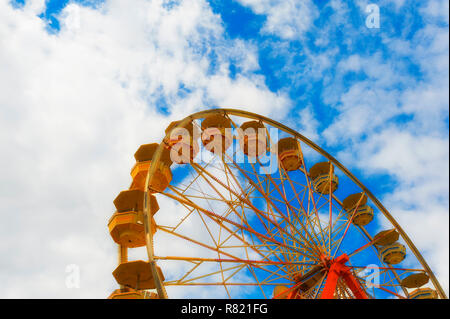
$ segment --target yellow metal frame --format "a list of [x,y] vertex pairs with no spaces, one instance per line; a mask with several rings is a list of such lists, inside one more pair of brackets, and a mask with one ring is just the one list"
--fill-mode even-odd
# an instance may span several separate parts
[[[221,108],[198,112],[186,117],[182,120],[178,122],[177,127],[182,127],[189,121],[202,118],[208,115],[214,114],[233,115],[264,122],[289,134],[295,137],[326,158],[338,168],[359,187],[383,214],[401,236],[429,276],[440,297],[447,298],[443,289],[429,266],[409,237],[398,223],[385,207],[381,203],[349,170],[332,156],[303,135],[288,127],[269,118],[251,112],[235,109]],[[157,270],[154,253],[152,230],[153,224],[150,218],[151,204],[148,198],[150,194],[148,190],[149,185],[157,167],[162,151],[165,143],[161,143],[154,155],[146,177],[145,186],[146,195],[144,198],[144,216],[145,233],[147,252],[151,271],[155,280],[156,289],[160,298],[167,298],[166,290]],[[373,239],[363,227],[358,227],[371,242]],[[342,287],[340,293],[345,297],[345,287]],[[333,199],[342,205],[342,203],[332,194]],[[163,140],[167,140],[169,134],[167,134]],[[397,280],[399,280],[398,275],[394,272]]]

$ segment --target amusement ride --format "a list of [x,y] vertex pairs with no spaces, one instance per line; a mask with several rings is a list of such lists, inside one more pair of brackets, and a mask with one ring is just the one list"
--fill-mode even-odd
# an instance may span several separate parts
[[[118,264],[112,274],[120,287],[108,297],[112,299],[164,299],[170,297],[170,292],[183,291],[191,298],[206,297],[219,291],[224,297],[235,298],[316,299],[445,299],[446,295],[432,271],[410,238],[395,219],[376,197],[352,173],[333,157],[300,133],[267,117],[236,109],[212,109],[193,114],[169,125],[161,142],[141,145],[134,155],[136,162],[131,171],[131,185],[114,199],[115,210],[108,223],[109,234],[118,246]],[[128,250],[145,247],[149,260],[128,260]]]

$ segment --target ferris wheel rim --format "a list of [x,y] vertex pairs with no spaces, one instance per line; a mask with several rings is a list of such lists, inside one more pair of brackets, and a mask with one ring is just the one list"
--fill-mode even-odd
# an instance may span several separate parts
[[[190,121],[203,118],[207,115],[214,114],[231,115],[256,120],[262,121],[293,136],[301,141],[323,156],[336,166],[370,198],[375,205],[383,214],[400,235],[428,275],[439,296],[443,299],[448,299],[435,275],[417,248],[407,234],[390,213],[367,187],[354,176],[352,172],[330,154],[305,136],[293,129],[268,117],[240,109],[216,107],[211,109],[200,111],[187,116],[178,122],[173,128],[181,127],[186,123]],[[154,252],[154,246],[152,232],[152,224],[149,219],[151,206],[151,201],[148,200],[149,193],[148,188],[150,182],[156,170],[157,164],[159,162],[164,145],[164,140],[170,135],[169,131],[158,146],[154,154],[147,172],[145,183],[144,211],[144,225],[147,253],[152,274],[155,280],[155,284],[158,295],[164,298],[168,298],[166,290],[157,270]],[[363,226],[358,226],[369,240],[374,240]],[[332,196],[342,207],[342,202],[334,195]],[[404,287],[401,288],[406,292]]]

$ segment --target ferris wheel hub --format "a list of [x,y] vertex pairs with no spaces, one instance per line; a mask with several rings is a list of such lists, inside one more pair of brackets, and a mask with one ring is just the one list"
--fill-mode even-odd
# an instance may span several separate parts
[[338,257],[332,260],[331,261],[325,285],[322,294],[321,299],[334,299],[336,289],[339,279],[342,278],[355,297],[358,299],[369,299],[365,291],[361,286],[359,282],[351,271],[351,267],[350,267],[345,264],[350,260],[347,254],[343,254]]

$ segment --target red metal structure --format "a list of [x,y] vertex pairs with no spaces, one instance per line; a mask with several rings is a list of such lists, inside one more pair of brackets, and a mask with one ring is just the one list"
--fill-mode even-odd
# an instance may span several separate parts
[[342,278],[345,282],[347,286],[352,292],[354,296],[358,299],[368,299],[368,297],[364,290],[361,286],[359,282],[351,272],[351,267],[344,265],[349,261],[349,257],[345,254],[344,254],[329,262],[328,274],[324,288],[322,294],[321,299],[334,299],[337,284],[339,279]]

